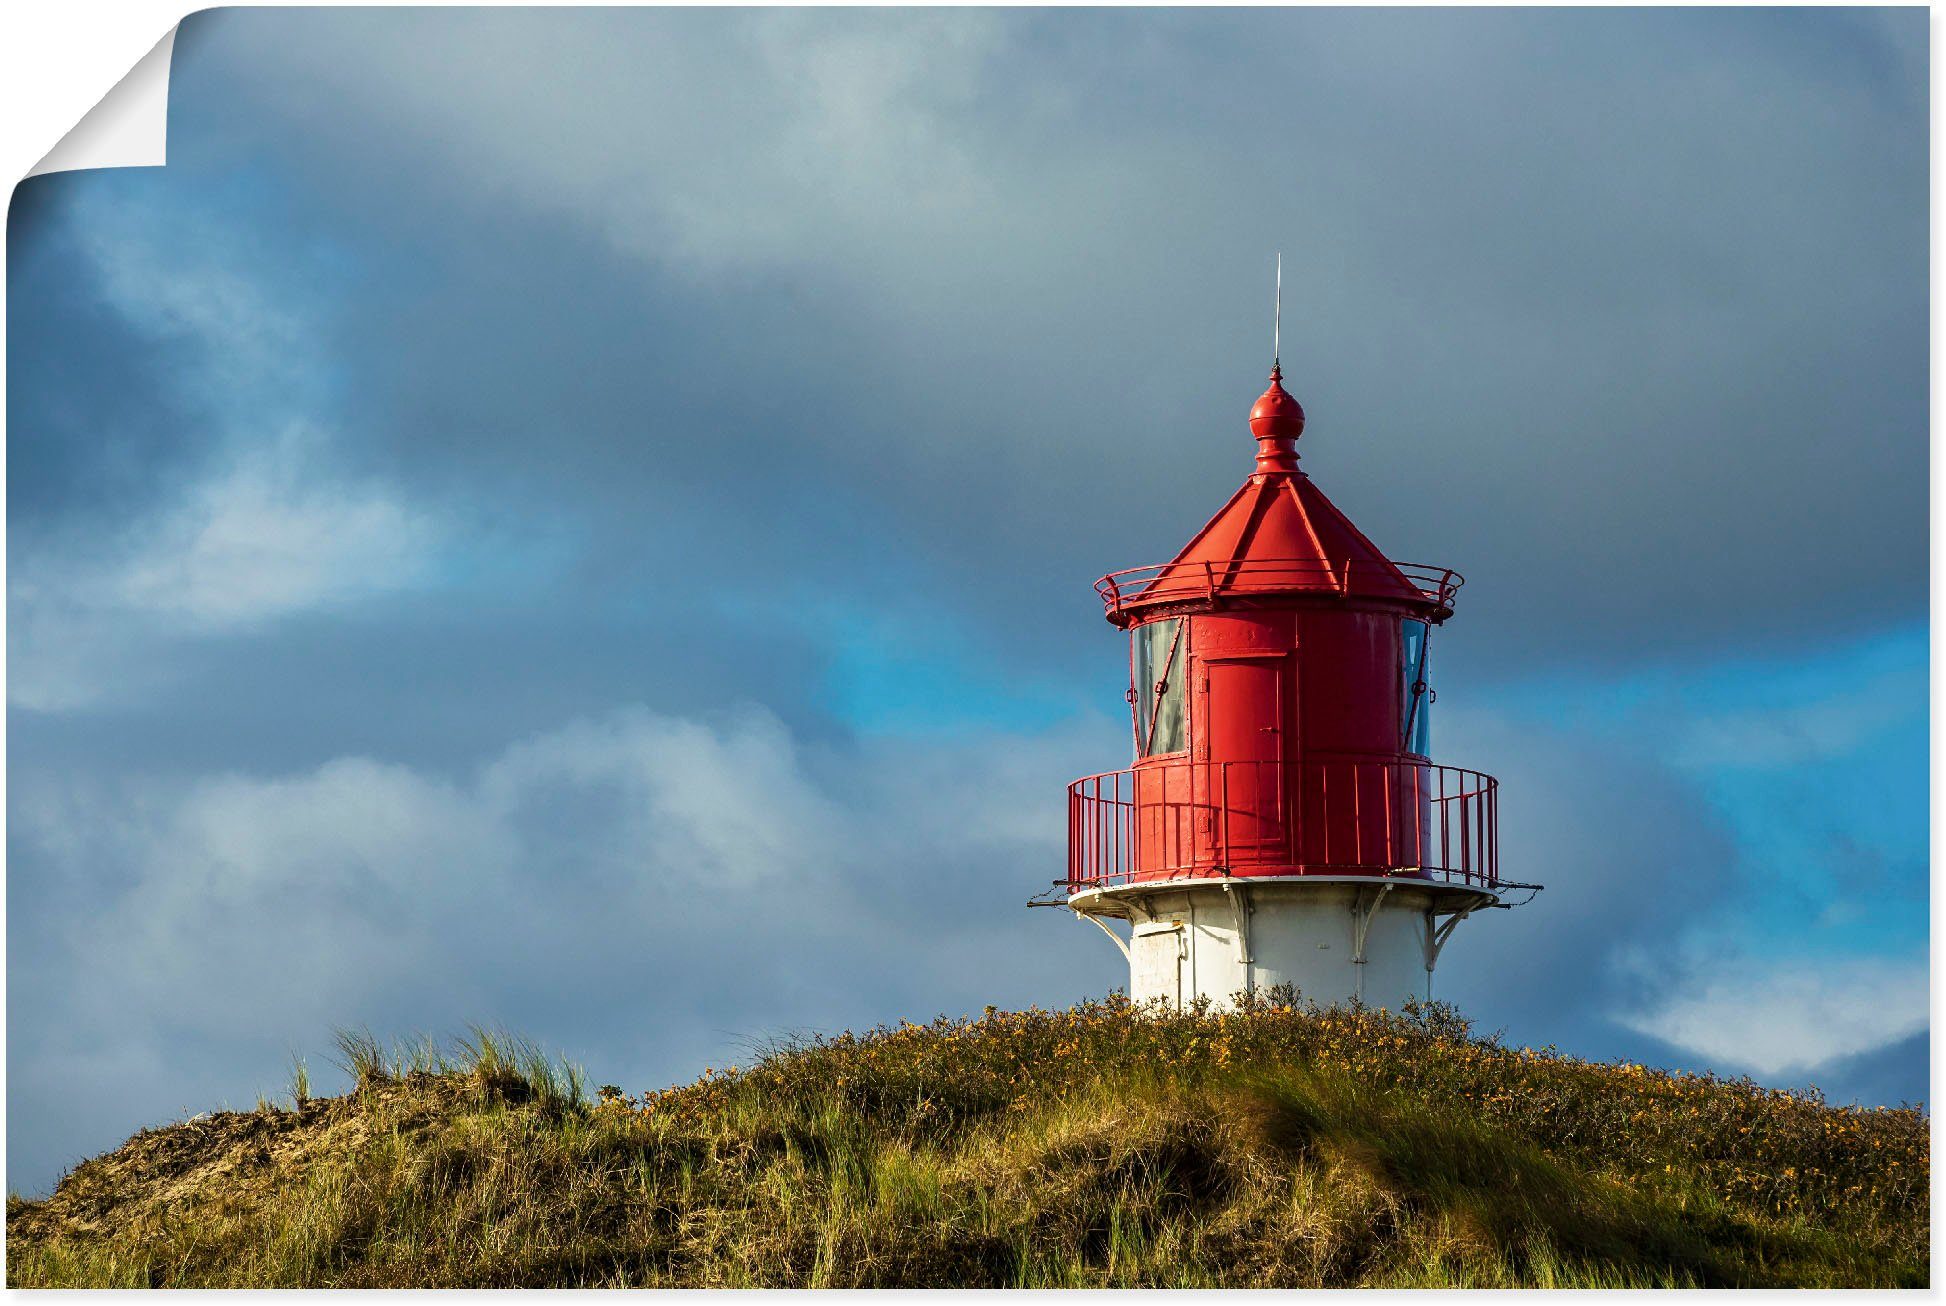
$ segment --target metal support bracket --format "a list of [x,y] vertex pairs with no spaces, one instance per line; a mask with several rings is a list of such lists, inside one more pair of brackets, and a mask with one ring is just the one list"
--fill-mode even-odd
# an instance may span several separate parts
[[1394,887],[1390,882],[1379,884],[1373,891],[1360,890],[1351,908],[1353,919],[1353,954],[1351,959],[1354,964],[1362,965],[1366,963],[1366,943],[1371,924],[1385,897]]
[[1424,914],[1425,932],[1424,940],[1425,968],[1429,974],[1434,971],[1439,954],[1451,936],[1456,926],[1470,914],[1474,907],[1469,906],[1454,913],[1443,924],[1435,925],[1435,913],[1430,909]]
[[1250,918],[1255,909],[1247,889],[1226,878],[1223,886],[1230,905],[1238,940],[1239,962],[1246,966],[1253,964],[1250,931]]
[[1099,917],[1092,913],[1077,913],[1087,920],[1094,924],[1105,933],[1121,952],[1125,960],[1133,964],[1129,946],[1120,936],[1103,922]]

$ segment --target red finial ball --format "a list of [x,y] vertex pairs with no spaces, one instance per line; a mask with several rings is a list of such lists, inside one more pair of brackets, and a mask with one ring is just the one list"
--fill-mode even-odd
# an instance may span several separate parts
[[1301,435],[1305,424],[1305,416],[1302,407],[1281,385],[1281,368],[1273,366],[1269,387],[1256,402],[1250,413],[1250,428],[1258,439],[1280,438],[1294,440]]

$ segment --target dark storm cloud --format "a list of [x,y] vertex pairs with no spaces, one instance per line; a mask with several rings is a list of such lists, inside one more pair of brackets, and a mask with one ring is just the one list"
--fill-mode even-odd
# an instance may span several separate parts
[[1616,964],[1633,956],[1664,956],[1675,932],[1671,920],[1706,921],[1738,892],[1731,841],[1701,795],[1655,759],[1603,735],[1568,729],[1514,725],[1483,709],[1443,711],[1439,725],[1444,756],[1492,758],[1504,791],[1519,869],[1508,878],[1545,882],[1546,890],[1518,910],[1490,912],[1454,943],[1437,985],[1440,996],[1505,1024],[1516,1041],[1548,1041],[1596,1013],[1642,1008],[1682,978],[1672,966],[1662,975],[1644,976]]
[[1932,1103],[1930,1035],[1922,1033],[1888,1046],[1851,1057],[1830,1066],[1814,1077],[1814,1082],[1832,1102],[1844,1104],[1885,1105]]
[[[186,468],[201,464],[210,416],[207,405],[182,392],[172,379],[194,347],[140,330],[126,319],[101,285],[98,263],[75,239],[81,234],[65,222],[65,201],[83,181],[59,173],[16,191],[8,217],[10,338],[8,427],[29,436],[10,443],[9,530],[29,532],[99,522],[148,507],[159,486],[179,482]],[[68,438],[33,438],[33,434],[59,431]]]
[[[1926,148],[1920,18],[1901,14],[1414,13],[725,15],[639,13],[573,21],[517,15],[416,15],[404,40],[376,14],[213,15],[183,53],[225,115],[243,96],[308,157],[324,205],[413,271],[371,291],[357,408],[373,438],[456,471],[523,462],[539,444],[567,492],[655,502],[675,486],[732,510],[748,503],[753,466],[794,485],[776,538],[748,525],[708,538],[735,568],[802,547],[796,506],[834,493],[930,562],[984,558],[1010,585],[966,586],[966,603],[1050,620],[1074,611],[1074,576],[1163,554],[1247,466],[1241,415],[1261,382],[1267,253],[1283,247],[1290,268],[1285,357],[1312,418],[1307,465],[1394,554],[1447,558],[1477,577],[1472,613],[1504,663],[1624,659],[1895,619],[1923,602]],[[717,81],[738,65],[764,71],[727,104]],[[342,94],[392,127],[317,109]],[[577,96],[556,96],[551,69],[576,67]],[[395,426],[445,434],[403,442]],[[178,108],[209,116],[190,88]]]

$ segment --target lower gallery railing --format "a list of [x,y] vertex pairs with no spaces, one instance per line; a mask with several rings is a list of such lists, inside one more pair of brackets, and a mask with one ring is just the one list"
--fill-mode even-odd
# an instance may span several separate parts
[[1084,778],[1069,786],[1069,891],[1143,881],[1219,874],[1412,874],[1487,887],[1497,886],[1497,781],[1478,771],[1404,759],[1323,759],[1298,763],[1165,761]]

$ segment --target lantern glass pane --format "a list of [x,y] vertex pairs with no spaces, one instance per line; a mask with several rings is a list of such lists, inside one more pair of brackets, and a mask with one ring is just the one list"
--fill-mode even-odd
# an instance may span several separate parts
[[1132,631],[1137,744],[1138,757],[1182,752],[1187,748],[1186,669],[1188,652],[1181,618],[1148,623]]
[[1429,757],[1430,661],[1430,626],[1424,622],[1406,619],[1401,623],[1403,752]]

